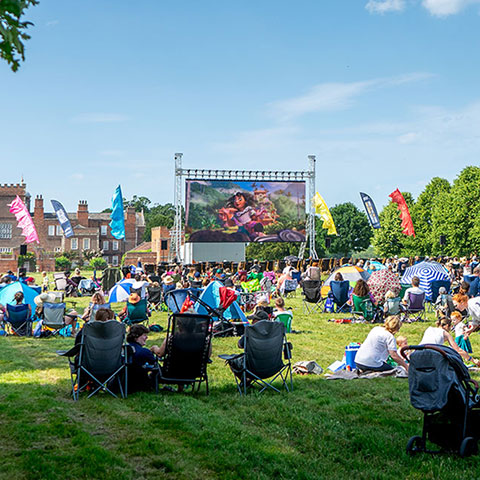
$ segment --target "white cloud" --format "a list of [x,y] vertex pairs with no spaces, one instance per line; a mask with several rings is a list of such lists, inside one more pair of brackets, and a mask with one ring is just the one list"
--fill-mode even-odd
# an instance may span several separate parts
[[365,81],[348,83],[326,83],[317,85],[312,88],[306,94],[289,99],[277,101],[270,104],[271,109],[278,120],[288,120],[308,113],[341,110],[348,108],[354,103],[354,99],[368,91],[377,88],[383,88],[416,82],[429,78],[432,74],[424,73],[412,73],[389,78],[382,78]]
[[480,3],[480,0],[422,0],[422,4],[424,8],[428,10],[432,15],[440,17],[444,17],[456,14],[467,7],[473,4]]
[[387,12],[399,12],[404,10],[405,6],[405,0],[369,0],[365,8],[371,13],[376,13],[383,14]]
[[110,157],[121,157],[125,155],[125,152],[121,150],[117,150],[114,149],[110,150],[104,150],[100,152],[100,155]]
[[52,27],[58,25],[60,23],[59,20],[53,20],[46,22],[45,26],[48,27]]
[[74,122],[83,123],[116,123],[123,122],[128,120],[128,116],[123,114],[111,113],[87,113],[78,115],[72,119]]
[[408,132],[408,133],[400,135],[398,138],[398,142],[401,144],[410,144],[415,142],[420,138],[420,134],[416,132]]
[[70,177],[72,180],[81,181],[85,179],[85,175],[82,173],[75,173],[70,176]]

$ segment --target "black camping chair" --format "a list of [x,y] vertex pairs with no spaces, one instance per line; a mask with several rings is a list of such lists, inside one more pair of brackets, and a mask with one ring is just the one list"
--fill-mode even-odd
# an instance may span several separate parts
[[162,294],[163,292],[161,287],[149,286],[147,287],[148,295],[148,306],[151,312],[152,311],[160,311],[161,306],[162,302]]
[[303,311],[309,314],[317,311],[320,312],[323,306],[324,302],[322,298],[321,291],[322,282],[314,280],[305,280],[302,282],[303,298]]
[[201,384],[205,382],[207,396],[209,392],[207,369],[209,361],[212,333],[212,318],[208,315],[202,315],[191,313],[175,313],[169,316],[168,323],[165,354],[157,368],[155,379],[156,388],[158,392],[158,384],[188,385],[192,386],[192,391],[200,390]]
[[32,330],[32,323],[30,314],[29,305],[25,304],[14,305],[6,304],[6,314],[4,317],[4,322],[9,325],[13,334],[19,336],[31,336]]
[[239,394],[247,394],[247,387],[257,384],[261,387],[260,393],[269,388],[280,393],[280,390],[272,384],[279,377],[287,392],[293,391],[293,387],[291,363],[291,344],[287,343],[284,323],[279,322],[261,321],[245,327],[244,342],[244,353],[235,355],[219,355],[231,368],[234,374]]
[[117,397],[113,389],[116,382],[122,398],[127,398],[127,346],[125,342],[125,335],[126,329],[124,324],[113,320],[104,322],[94,321],[87,322],[80,333],[80,342],[68,351],[56,351],[59,355],[68,357],[71,371],[71,380],[72,396],[74,400],[78,400],[79,395],[82,391],[90,389],[89,398],[99,392],[103,391]]

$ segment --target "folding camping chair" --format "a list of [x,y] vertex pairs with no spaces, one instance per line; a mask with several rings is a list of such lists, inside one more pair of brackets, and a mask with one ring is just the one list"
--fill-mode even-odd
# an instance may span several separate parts
[[147,298],[148,308],[152,311],[160,311],[161,306],[162,302],[162,287],[149,286],[147,287],[148,295],[148,300]]
[[184,303],[188,296],[191,296],[194,301],[201,295],[201,290],[196,288],[188,288],[186,289],[181,289],[171,290],[164,295],[165,302],[169,310],[173,313],[179,313]]
[[247,386],[260,385],[260,393],[269,388],[280,393],[280,390],[272,384],[279,377],[287,392],[293,391],[293,385],[291,363],[291,346],[286,339],[285,326],[279,322],[261,321],[245,327],[244,342],[244,354],[219,355],[231,368],[234,374],[237,388],[240,394],[247,394]]
[[64,272],[58,272],[53,274],[55,285],[55,289],[58,290],[66,290],[67,286],[67,278]]
[[31,336],[32,332],[32,324],[29,306],[28,304],[13,305],[7,304],[6,307],[6,314],[4,317],[4,322],[9,326],[11,331],[14,335],[21,336]]
[[72,397],[76,401],[82,391],[90,391],[88,398],[101,391],[106,392],[117,398],[116,393],[112,390],[115,380],[122,398],[127,398],[127,346],[125,342],[125,335],[126,329],[125,325],[114,320],[104,322],[92,321],[85,324],[80,334],[81,336],[80,342],[68,351],[56,351],[59,355],[68,357],[71,374]]
[[65,328],[64,316],[66,308],[66,303],[43,303],[43,313],[42,328],[46,327],[51,330],[52,336],[58,335],[61,329]]
[[313,313],[317,311],[320,312],[324,302],[322,298],[321,291],[322,282],[315,280],[304,280],[302,284],[303,298],[303,312],[307,312],[308,314]]
[[369,296],[360,297],[354,294],[352,295],[353,305],[352,313],[354,319],[362,319],[366,321],[372,321],[374,317],[375,312],[375,308]]
[[208,315],[203,315],[191,313],[174,313],[169,316],[168,322],[165,354],[155,376],[156,382],[156,388],[158,392],[158,384],[170,384],[182,386],[187,385],[192,386],[192,391],[199,391],[202,383],[205,382],[206,394],[209,394],[207,367],[210,355],[212,332],[212,318]]
[[331,294],[334,302],[336,306],[336,313],[341,312],[350,311],[350,306],[348,305],[350,284],[348,280],[341,281],[330,281]]
[[425,321],[424,314],[425,316],[425,294],[424,292],[417,294],[409,292],[408,297],[408,301],[407,305],[404,310],[402,318],[402,322]]
[[291,279],[286,279],[283,283],[281,288],[281,292],[285,297],[292,296],[296,296],[296,292],[298,285],[298,281],[295,279],[289,280]]
[[127,314],[123,320],[124,323],[128,325],[145,322],[148,326],[149,318],[147,308],[147,299],[142,299],[135,303],[131,303],[127,301]]
[[291,325],[292,325],[293,316],[292,312],[287,311],[276,315],[274,318],[275,321],[282,323],[285,327],[286,334],[287,333],[291,333],[292,331]]
[[439,291],[441,287],[445,287],[447,294],[450,290],[451,282],[448,280],[435,280],[430,283],[431,292],[432,292],[428,307],[430,312],[433,312],[434,308],[435,307],[433,307],[439,295]]

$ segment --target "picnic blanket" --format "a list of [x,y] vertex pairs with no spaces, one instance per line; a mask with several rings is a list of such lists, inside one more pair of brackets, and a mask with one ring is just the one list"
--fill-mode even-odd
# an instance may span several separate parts
[[344,380],[365,379],[369,379],[383,377],[408,378],[408,374],[404,368],[400,366],[398,366],[392,370],[381,372],[375,372],[371,371],[362,373],[357,370],[356,369],[352,371],[342,370],[336,372],[332,374],[326,374],[325,377],[329,380],[343,379]]

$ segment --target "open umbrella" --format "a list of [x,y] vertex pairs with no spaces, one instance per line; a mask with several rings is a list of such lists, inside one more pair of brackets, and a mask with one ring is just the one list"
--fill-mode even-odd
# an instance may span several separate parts
[[372,274],[372,272],[378,271],[386,269],[386,266],[381,263],[377,261],[370,261],[369,264],[367,271],[371,274]]
[[399,294],[401,289],[400,280],[399,276],[395,273],[387,269],[379,270],[373,272],[367,282],[371,292],[377,303],[378,302],[383,303],[385,299],[385,295],[388,290],[392,290],[397,296]]
[[437,280],[450,280],[448,272],[444,266],[436,262],[428,262],[424,261],[407,268],[404,273],[401,279],[402,284],[410,284],[414,276],[418,277],[420,280],[420,288],[425,292],[427,300],[430,300],[432,295],[431,282]]
[[330,282],[335,279],[336,273],[341,273],[344,280],[348,280],[350,283],[350,287],[353,287],[360,278],[367,281],[370,275],[367,271],[360,267],[356,266],[349,266],[343,266],[334,271],[328,278],[323,285],[321,291],[322,297],[326,297],[330,289]]
[[123,279],[112,287],[109,292],[109,302],[112,303],[119,302],[123,302],[127,300],[130,294],[130,290],[132,285],[135,281],[134,279]]

